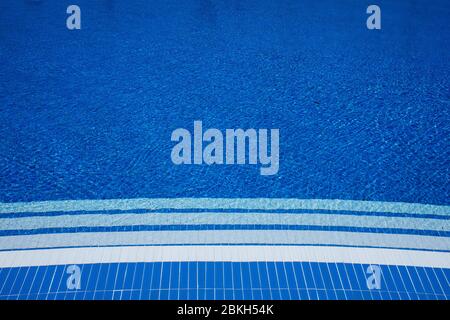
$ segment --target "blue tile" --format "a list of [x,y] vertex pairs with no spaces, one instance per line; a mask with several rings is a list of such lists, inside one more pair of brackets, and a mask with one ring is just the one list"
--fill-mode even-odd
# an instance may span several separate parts
[[153,268],[151,274],[151,284],[150,289],[159,289],[162,287],[160,286],[161,280],[161,273],[163,269],[163,264],[159,262],[153,264]]
[[314,278],[315,286],[316,289],[324,289],[325,287],[321,272],[321,270],[319,267],[319,263],[310,263],[310,268],[312,272]]
[[[132,283],[130,288],[133,289],[142,289],[143,285],[143,276],[144,278],[146,264],[144,263],[136,263],[134,267],[133,278]],[[133,291],[132,296],[132,297],[135,295]]]
[[221,262],[216,262],[218,263],[214,263],[215,268],[214,269],[214,283],[213,288],[223,289],[224,288],[224,284],[223,277],[224,279],[223,268],[223,263]]
[[397,293],[399,294],[401,300],[409,300],[411,299],[409,294],[407,292],[401,291]]
[[339,290],[334,291],[336,292],[337,299],[341,300],[345,300],[349,299],[344,291],[344,290],[339,289]]
[[[241,289],[243,288],[241,276],[241,272],[240,263],[233,263],[233,269],[232,267],[233,272],[234,284],[234,289],[237,290]],[[239,293],[242,294],[242,293],[243,292]]]
[[178,292],[178,299],[181,300],[187,300],[189,296],[188,293],[189,290],[185,289],[180,289]]
[[397,287],[396,282],[393,277],[391,271],[391,267],[389,266],[385,266],[383,267],[382,280],[382,288],[385,289],[390,292],[396,292],[398,291]]
[[402,266],[398,266],[398,271],[401,277],[403,283],[407,292],[411,294],[416,292],[415,286],[414,285],[412,281],[409,273],[406,267]]
[[[355,283],[355,288],[359,290],[366,290],[368,289],[367,284],[367,280],[370,275],[371,274],[366,274],[368,265],[354,264],[353,265],[354,273],[356,282]],[[382,274],[382,268],[380,265],[381,272]]]
[[127,263],[127,267],[124,276],[123,281],[123,285],[121,285],[121,288],[130,290],[131,289],[133,288],[133,280],[134,280],[136,264],[134,263]]
[[224,278],[224,288],[228,289],[232,289],[233,287],[233,278],[232,263],[230,262],[225,262],[223,266]]
[[171,300],[178,300],[179,294],[179,289],[168,289],[168,298],[166,299]]
[[75,294],[77,293],[73,292],[66,292],[66,293],[63,298],[65,300],[75,300]]
[[305,289],[301,289],[299,290],[300,300],[310,300],[309,294],[307,290]]
[[47,267],[45,266],[40,266],[36,268],[34,268],[33,273],[33,281],[29,292],[31,293],[29,294],[38,294],[40,290],[42,282],[43,282]]
[[208,300],[214,300],[215,298],[215,294],[214,289],[206,289],[205,292],[205,299]]
[[206,273],[205,280],[205,288],[208,289],[213,289],[214,287],[214,282],[215,268],[215,264],[212,262],[207,262],[205,268],[205,275]]
[[250,268],[249,263],[245,262],[244,262],[240,264],[240,268],[242,279],[242,288],[245,290],[250,290],[252,289],[250,272]]
[[198,284],[198,288],[206,289],[206,263],[204,262],[198,262],[197,267],[197,274],[198,274],[197,278]]
[[103,300],[113,300],[114,294],[115,293],[111,290],[108,290],[104,292],[103,296]]
[[413,283],[417,293],[425,293],[425,291],[424,287],[415,267],[409,267],[408,270],[409,274],[411,278],[412,283]]
[[198,294],[198,293],[197,289],[189,289],[188,291],[188,295],[187,299],[192,300],[197,300],[199,299]]
[[179,288],[186,289],[190,288],[189,287],[189,282],[190,270],[189,270],[193,264],[192,263],[182,262],[181,262],[179,266],[179,270],[180,274],[179,279]]
[[303,271],[302,264],[298,262],[294,262],[293,264],[292,262],[294,273],[295,273],[295,277],[297,281],[297,287],[300,289],[306,289],[307,287],[307,286]]
[[438,278],[437,278],[435,273],[433,269],[431,268],[425,268],[428,279],[429,279],[433,289],[433,292],[437,294],[444,294],[444,292]]
[[197,290],[198,300],[205,300],[206,298],[206,289],[200,288],[202,289],[199,289]]
[[259,271],[260,277],[260,284],[261,288],[266,289],[270,288],[270,286],[268,274],[267,265],[265,262],[260,262],[262,263],[258,263],[257,266]]
[[352,290],[360,290],[363,288],[361,288],[357,279],[353,265],[349,264],[344,264],[344,268],[349,281],[349,284]]
[[85,289],[86,290],[92,290],[92,291],[96,289],[97,282],[99,277],[100,265],[98,264],[94,264],[96,265],[91,265],[85,266],[87,267],[82,269],[88,273],[87,278],[87,280],[83,270],[83,275],[81,281],[81,287]]
[[116,277],[117,274],[119,269],[119,265],[116,263],[112,264],[110,264],[110,267],[107,273],[106,275],[105,273],[106,280],[104,290],[114,290],[115,285]]
[[252,293],[253,299],[254,300],[262,300],[262,295],[263,297],[262,290],[258,289],[254,289]]
[[[196,289],[198,285],[197,282],[198,281],[197,276],[197,271],[198,273],[197,266],[198,262],[190,262],[192,263],[188,263],[189,274],[188,281],[188,288],[191,289]],[[191,294],[188,295],[191,297]]]
[[[363,290],[361,291],[362,297],[365,300],[373,300],[373,297],[372,292],[371,292],[368,290]],[[374,291],[376,290],[371,290]]]
[[[168,300],[169,298],[169,290],[167,289],[161,289],[157,292],[159,292],[158,299],[161,300]],[[167,266],[167,271],[169,269]],[[166,269],[166,268],[163,267],[163,269]],[[164,271],[163,272],[164,274]]]
[[336,300],[338,299],[335,290],[331,289],[330,290],[326,290],[327,298],[327,299],[332,300]]
[[137,281],[135,288],[139,288],[142,290],[149,290],[154,287],[152,285],[153,276],[153,272],[156,265],[156,263],[144,263],[143,267],[143,271],[142,278],[141,282]]
[[95,292],[93,291],[88,291],[86,292],[85,292],[82,299],[85,300],[90,300],[94,299],[94,296]]
[[278,279],[279,288],[281,289],[285,288],[289,288],[289,286],[287,282],[286,274],[284,266],[285,263],[283,262],[279,262],[275,263],[276,272]]
[[322,276],[323,284],[324,288],[329,289],[334,289],[334,286],[328,268],[328,264],[322,263],[318,264],[317,263],[316,267],[318,271],[321,275]]
[[317,294],[319,300],[328,300],[328,296],[326,290],[322,289],[323,290],[316,290]]
[[336,264],[338,274],[339,274],[342,286],[342,288],[346,290],[350,290],[351,288],[349,277],[347,274],[344,264],[338,263],[340,264]]
[[120,291],[113,291],[113,300],[121,300],[122,292]]
[[313,274],[311,270],[310,265],[309,263],[302,263],[302,268],[306,283],[307,288],[309,289],[316,288],[316,284],[315,283]]
[[444,273],[442,269],[438,268],[437,267],[434,271],[436,277],[442,288],[444,293],[446,296],[450,295],[450,284],[446,278]]
[[308,289],[307,292],[310,300],[319,300],[319,296],[317,290],[313,289]]
[[171,269],[172,263],[170,262],[164,262],[166,263],[162,263],[161,275],[160,279],[160,283],[158,287],[156,288],[163,289],[169,289],[170,283]]
[[130,300],[131,298],[131,291],[126,290],[124,291],[123,291],[121,296],[121,300]]
[[363,295],[361,291],[355,290],[351,290],[349,295],[348,295],[350,300],[361,300],[363,299]]
[[291,298],[290,293],[288,289],[280,289],[280,295],[281,299],[286,300],[291,300]]
[[29,271],[30,267],[23,267],[19,268],[15,268],[10,271],[7,278],[5,283],[3,285],[3,289],[2,294],[8,294],[6,295],[25,293],[26,290],[21,290],[23,286],[23,280],[26,276]]
[[388,266],[390,272],[395,283],[397,290],[401,292],[407,292],[407,288],[405,286],[404,282],[397,266]]
[[170,264],[170,281],[169,279],[171,289],[175,289],[180,287],[179,284],[180,272],[179,267],[179,262],[173,262],[171,263]]
[[251,288],[261,288],[260,277],[259,269],[258,267],[259,263],[254,262],[250,262],[249,265],[250,280]]
[[222,289],[218,288],[214,290],[215,292],[214,291],[215,296],[215,300],[224,300],[225,298],[225,294],[224,289]]
[[16,279],[16,282],[22,282],[22,286],[20,290],[20,293],[23,294],[28,294],[31,289],[31,286],[33,282],[35,273],[37,268],[35,267],[30,267],[24,278]]
[[233,290],[231,289],[225,289],[224,292],[224,299],[227,300],[233,300],[234,298]]

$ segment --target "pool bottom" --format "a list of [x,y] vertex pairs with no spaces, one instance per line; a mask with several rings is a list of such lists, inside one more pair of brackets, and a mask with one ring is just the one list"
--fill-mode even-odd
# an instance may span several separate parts
[[0,269],[0,300],[90,300],[94,299],[103,300],[167,300],[202,300],[243,299],[258,300],[263,299],[276,300],[280,299],[293,300],[333,300],[338,299],[347,300],[360,299],[373,300],[450,299],[450,269],[384,265],[374,266],[360,264],[297,262],[152,262],[150,263],[112,263],[4,268]]

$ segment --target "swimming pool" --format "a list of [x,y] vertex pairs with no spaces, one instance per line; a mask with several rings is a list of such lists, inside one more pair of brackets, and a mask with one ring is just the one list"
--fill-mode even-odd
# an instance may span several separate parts
[[[77,0],[82,13],[82,30],[66,29],[68,1],[32,0],[0,2],[0,243],[0,299],[448,299],[450,295],[449,110],[450,46],[448,18],[450,7],[446,1],[377,1],[382,10],[382,30],[366,30],[366,4],[350,1],[163,1]],[[193,130],[194,120],[225,133],[228,128],[279,128],[279,168],[275,175],[261,175],[259,166],[173,165],[171,133],[178,128]]]

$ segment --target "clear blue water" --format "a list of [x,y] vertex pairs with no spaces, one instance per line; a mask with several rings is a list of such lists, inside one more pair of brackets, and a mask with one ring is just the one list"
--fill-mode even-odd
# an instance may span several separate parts
[[[382,31],[366,30],[366,3],[351,1],[147,1],[77,0],[82,12],[82,31],[70,31],[65,28],[66,8],[70,1],[30,0],[3,0],[0,4],[0,173],[0,200],[4,202],[44,200],[155,197],[278,197],[354,199],[449,204],[449,145],[450,7],[448,1],[378,1],[382,11]],[[202,120],[205,128],[281,128],[280,172],[274,176],[261,176],[255,166],[174,166],[170,158],[172,130],[180,127],[192,129],[194,120]]]

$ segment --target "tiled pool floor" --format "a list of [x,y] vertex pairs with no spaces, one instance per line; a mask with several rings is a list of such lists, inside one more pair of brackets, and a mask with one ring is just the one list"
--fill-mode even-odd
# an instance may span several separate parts
[[62,299],[66,300],[101,299],[191,299],[195,300],[212,299],[332,299],[367,299],[371,300],[422,299],[450,299],[449,283],[450,269],[396,266],[381,265],[381,281],[380,288],[368,289],[367,282],[369,275],[367,271],[368,265],[333,263],[263,262],[167,262],[163,263],[124,263],[79,265],[80,271],[80,289],[68,289],[69,274],[67,265],[12,268],[0,269],[1,288],[0,299]]

